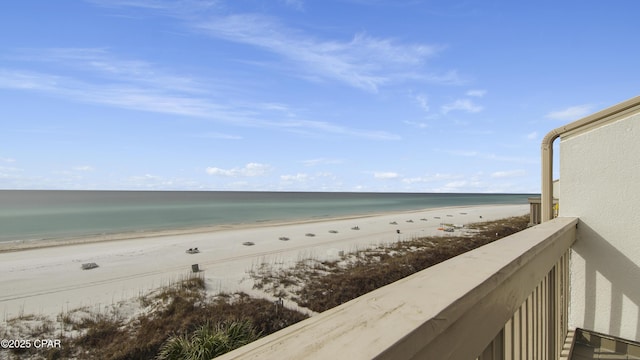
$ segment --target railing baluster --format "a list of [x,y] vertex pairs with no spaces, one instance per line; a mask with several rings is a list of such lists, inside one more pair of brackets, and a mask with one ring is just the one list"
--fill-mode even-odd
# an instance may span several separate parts
[[[569,275],[568,271],[569,251],[565,253],[513,315],[511,319],[505,324],[501,334],[504,359],[516,360],[535,359],[533,360],[557,359],[560,354],[568,328],[567,324],[568,308],[568,287]],[[492,348],[495,349],[497,341],[491,343]]]
[[503,342],[504,340],[504,358],[507,360],[513,360],[514,347],[513,344],[514,335],[513,324],[513,318],[507,321],[503,330],[504,337]]

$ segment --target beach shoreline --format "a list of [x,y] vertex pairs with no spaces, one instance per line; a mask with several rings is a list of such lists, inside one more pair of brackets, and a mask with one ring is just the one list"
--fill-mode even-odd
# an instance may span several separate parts
[[[213,230],[199,228],[188,231],[153,233],[115,239],[87,239],[54,241],[52,245],[5,250],[0,255],[0,307],[5,319],[25,314],[41,314],[54,317],[65,310],[86,307],[96,310],[122,302],[130,302],[153,290],[190,275],[196,264],[209,293],[236,292],[255,293],[248,271],[264,263],[291,266],[304,259],[337,259],[340,253],[347,253],[379,245],[422,236],[445,235],[440,229],[443,223],[461,225],[523,215],[529,212],[528,204],[514,205],[489,205],[457,206],[334,218],[220,227]],[[82,264],[95,263],[98,267],[82,271]],[[199,252],[191,254],[185,251],[197,247]]]
[[256,228],[318,223],[331,221],[354,220],[386,215],[419,213],[432,210],[443,210],[482,206],[506,206],[503,204],[486,204],[482,205],[461,205],[397,211],[391,211],[335,216],[304,218],[285,220],[265,220],[242,223],[216,224],[217,225],[165,229],[132,231],[57,237],[52,238],[24,239],[0,241],[0,253],[53,247],[112,241],[133,240],[155,237],[175,236],[233,230],[239,230]]

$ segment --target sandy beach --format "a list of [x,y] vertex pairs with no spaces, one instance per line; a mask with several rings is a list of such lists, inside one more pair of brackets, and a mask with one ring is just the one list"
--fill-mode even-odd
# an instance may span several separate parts
[[[148,234],[136,239],[100,241],[95,239],[51,242],[45,247],[0,252],[0,309],[4,320],[23,314],[34,314],[51,316],[80,307],[89,307],[96,310],[124,301],[137,298],[151,290],[178,280],[191,274],[193,264],[197,264],[210,293],[243,291],[251,294],[253,284],[247,272],[263,263],[293,264],[305,258],[326,259],[337,258],[341,251],[347,252],[413,237],[445,234],[439,229],[441,222],[460,225],[527,214],[530,207],[525,204],[453,207],[376,215],[253,226],[222,227],[200,231],[173,232]],[[89,270],[81,270],[84,263],[95,263],[99,267]],[[199,253],[191,254],[185,252],[190,248],[198,248]],[[17,244],[3,244],[5,250]]]

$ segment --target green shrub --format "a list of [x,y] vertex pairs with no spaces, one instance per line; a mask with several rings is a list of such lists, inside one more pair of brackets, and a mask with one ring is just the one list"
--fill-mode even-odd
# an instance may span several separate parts
[[172,336],[164,343],[157,357],[158,360],[208,360],[228,352],[251,342],[259,338],[260,334],[249,320],[243,320],[241,321],[234,321],[229,323],[205,324],[189,335]]

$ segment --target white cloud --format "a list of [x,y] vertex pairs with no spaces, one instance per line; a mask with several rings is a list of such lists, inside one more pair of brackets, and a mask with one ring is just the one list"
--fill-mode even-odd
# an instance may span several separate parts
[[480,156],[480,153],[476,151],[456,150],[447,150],[446,152],[451,154],[460,156],[471,157]]
[[[145,9],[182,20],[186,26],[219,39],[253,46],[280,56],[290,63],[277,65],[289,73],[293,70],[298,70],[300,77],[311,80],[337,80],[354,87],[374,92],[382,85],[407,79],[450,84],[461,82],[460,77],[455,70],[441,74],[426,72],[423,66],[426,60],[441,52],[444,46],[439,45],[402,43],[396,39],[372,37],[360,32],[349,39],[333,40],[310,35],[300,29],[288,27],[276,18],[254,13],[220,15],[223,7],[216,1],[192,1],[166,2],[151,0],[90,0],[96,4],[107,7],[133,7]],[[302,10],[304,6],[303,0],[279,0],[287,6]]]
[[426,81],[432,83],[444,85],[464,85],[468,80],[462,76],[455,70],[451,70],[447,72],[440,74],[432,74],[422,75],[415,77],[415,80],[419,80]]
[[379,179],[395,179],[400,177],[401,176],[397,173],[393,172],[374,172],[374,178]]
[[457,181],[450,182],[446,184],[445,183],[445,188],[450,189],[460,190],[462,188],[468,188],[471,182],[463,180],[459,180]]
[[204,86],[191,77],[176,75],[161,69],[152,63],[146,61],[116,58],[109,50],[101,48],[47,48],[35,50],[23,50],[11,56],[19,60],[30,62],[42,62],[51,63],[64,68],[70,68],[77,72],[89,72],[92,76],[105,78],[111,81],[117,80],[124,83],[140,83],[152,88],[169,90],[176,92],[201,93],[205,91]]
[[261,176],[267,174],[271,170],[271,166],[266,164],[254,163],[249,163],[242,168],[223,169],[215,167],[208,167],[205,172],[210,175],[222,176],[229,177],[252,177]]
[[407,124],[407,125],[423,129],[428,127],[430,126],[426,123],[420,122],[407,121],[403,121],[403,123]]
[[0,162],[9,163],[14,163],[16,160],[12,158],[4,158],[0,157]]
[[532,164],[536,164],[540,162],[540,159],[536,157],[529,158],[525,157],[509,156],[501,155],[497,155],[493,153],[483,153],[475,151],[453,150],[442,150],[445,152],[454,155],[458,156],[471,157],[475,157],[488,160],[506,162],[525,163]]
[[441,109],[442,113],[446,114],[452,111],[459,110],[464,111],[470,113],[476,113],[482,111],[483,107],[476,104],[472,101],[468,99],[459,99],[453,102],[443,105]]
[[419,94],[415,96],[415,99],[419,105],[425,112],[429,112],[430,108],[427,95],[423,94]]
[[168,4],[157,0],[85,0],[88,2],[98,5],[106,7],[135,7],[149,9],[163,9],[167,8]]
[[281,174],[280,179],[284,181],[289,181],[302,182],[310,179],[309,174],[299,173],[298,174],[292,175],[282,175]]
[[171,84],[166,84],[157,88],[151,87],[143,82],[139,83],[136,79],[132,78],[128,82],[115,79],[111,81],[91,83],[76,80],[72,78],[51,75],[47,74],[5,69],[0,69],[0,88],[4,88],[44,92],[51,95],[80,102],[102,104],[129,109],[161,113],[200,117],[215,118],[221,121],[237,122],[250,122],[250,118],[245,115],[246,111],[240,111],[216,104],[207,99],[182,92],[176,88],[171,90]]
[[429,58],[440,51],[440,46],[420,44],[400,44],[390,39],[374,38],[363,33],[357,34],[347,41],[325,40],[306,35],[300,31],[286,27],[273,18],[255,14],[239,14],[221,17],[217,17],[198,23],[195,27],[214,37],[254,46],[278,55],[293,64],[310,79],[333,79],[364,90],[376,92],[380,86],[391,82],[420,76],[422,64]]
[[293,119],[276,122],[268,122],[269,126],[276,127],[307,134],[312,134],[316,130],[325,133],[330,133],[338,135],[345,135],[376,140],[398,140],[402,139],[399,135],[385,131],[370,130],[366,130],[350,128],[322,121],[302,120],[297,120]]
[[403,182],[408,184],[421,183],[427,183],[439,181],[451,180],[460,179],[465,176],[458,174],[449,174],[437,173],[432,175],[427,175],[419,177],[406,178],[402,179]]
[[[398,140],[401,136],[385,131],[355,129],[322,121],[296,119],[287,105],[271,103],[251,103],[242,105],[217,102],[209,97],[200,95],[202,89],[199,84],[192,84],[187,80],[181,81],[179,76],[163,76],[160,70],[146,69],[143,76],[134,76],[130,74],[122,74],[94,83],[76,80],[72,78],[51,75],[47,74],[0,68],[0,88],[24,90],[42,92],[58,97],[80,102],[101,104],[126,109],[176,115],[205,118],[241,126],[276,128],[293,131],[329,133],[378,140]],[[269,120],[272,111],[287,112],[286,120],[278,115],[278,121]],[[78,49],[66,57],[78,62],[84,58]],[[152,73],[157,73],[158,79],[152,82],[143,79]],[[85,56],[93,60],[96,55],[89,49]],[[112,66],[119,67],[123,62],[115,61]],[[110,57],[105,56],[102,60],[106,61]],[[99,68],[111,67],[104,65]],[[77,67],[84,66],[77,63]]]
[[478,97],[480,98],[486,95],[487,91],[485,90],[476,89],[474,90],[470,90],[465,94],[468,96],[474,97]]
[[239,140],[244,138],[241,136],[228,134],[212,132],[206,132],[208,133],[194,135],[194,137],[200,138],[211,139],[236,140]]
[[280,0],[284,2],[284,4],[297,10],[304,10],[304,2],[301,0]]
[[162,178],[159,176],[148,174],[144,174],[146,175],[141,175],[131,176],[129,179],[133,181],[140,181],[155,180],[159,180]]
[[329,164],[339,164],[343,163],[343,160],[339,159],[321,158],[317,158],[319,159],[314,159],[304,160],[300,162],[306,166],[313,166]]
[[[123,180],[117,179],[117,185],[108,186],[105,188],[129,190],[137,189],[150,190],[167,190],[171,189],[180,190],[201,190],[207,188],[192,179],[175,177],[177,178],[167,178],[163,176],[150,174],[146,174],[142,175],[138,175],[130,176]],[[74,186],[77,188],[87,188],[85,185],[84,187]],[[103,183],[102,188],[106,186]],[[88,187],[92,189],[96,187]]]
[[85,166],[77,166],[72,169],[76,171],[86,172],[96,170],[91,166],[83,165]]
[[524,170],[511,170],[509,171],[499,171],[495,172],[490,175],[493,178],[506,178],[517,177],[521,177],[526,175],[526,171]]
[[532,140],[534,140],[538,138],[538,132],[536,131],[534,131],[526,135],[527,139]]
[[550,112],[544,117],[551,119],[557,120],[570,121],[577,120],[590,114],[592,111],[593,105],[588,104],[573,106],[560,110]]
[[0,166],[0,174],[5,174],[21,172],[24,170],[18,168],[12,167],[8,167]]

